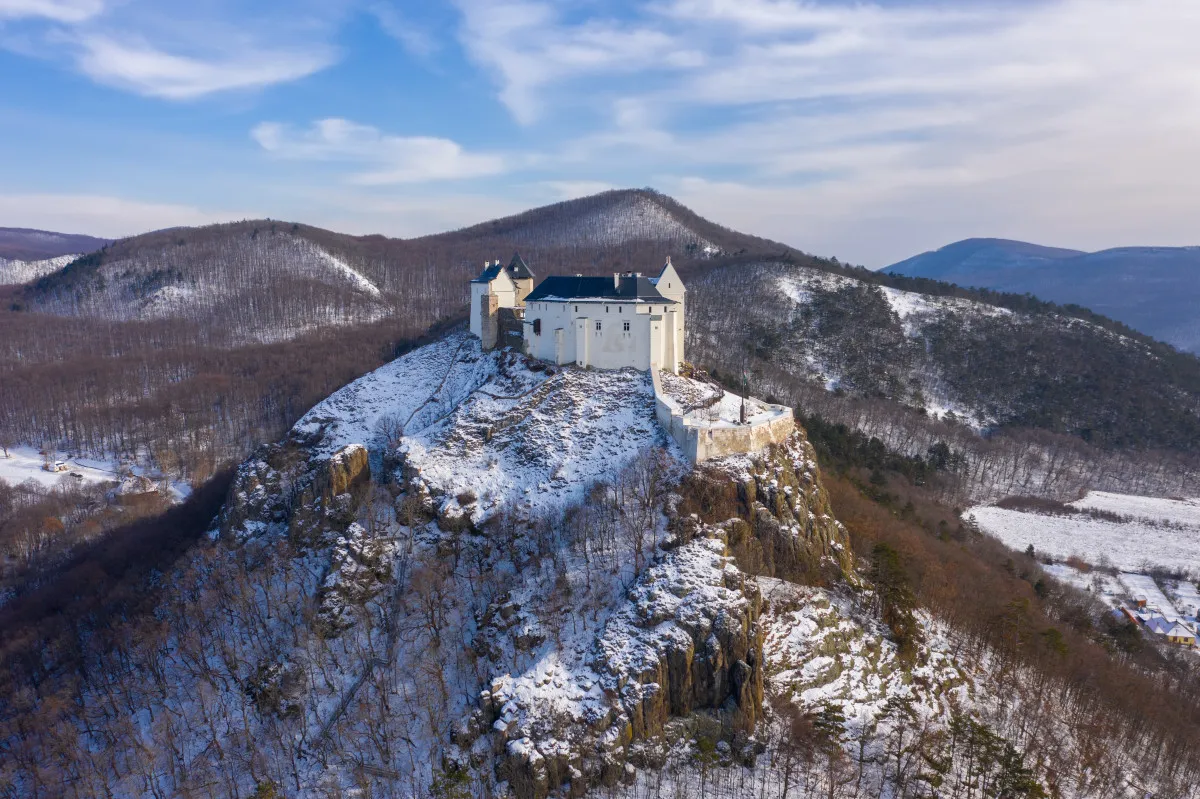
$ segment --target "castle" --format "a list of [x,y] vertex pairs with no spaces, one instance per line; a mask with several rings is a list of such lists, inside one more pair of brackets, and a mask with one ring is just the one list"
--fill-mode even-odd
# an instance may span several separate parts
[[[471,283],[470,331],[481,339],[483,350],[510,345],[537,359],[600,369],[633,368],[650,372],[657,421],[692,463],[733,454],[751,452],[786,441],[795,429],[791,408],[732,395],[715,385],[676,377],[684,360],[686,289],[669,258],[656,278],[629,271],[608,277],[550,276],[534,287],[535,275],[517,253],[506,267],[491,261]],[[692,384],[691,390],[679,390],[686,384]],[[697,404],[697,390],[704,398]]]
[[470,331],[481,339],[484,350],[511,345],[531,356],[561,365],[568,364],[604,369],[634,368],[642,370],[659,369],[677,373],[684,358],[686,290],[669,257],[657,277],[647,277],[635,272],[616,273],[609,277],[549,276],[534,287],[535,276],[518,253],[506,267],[498,261],[486,264],[480,275],[471,282]]

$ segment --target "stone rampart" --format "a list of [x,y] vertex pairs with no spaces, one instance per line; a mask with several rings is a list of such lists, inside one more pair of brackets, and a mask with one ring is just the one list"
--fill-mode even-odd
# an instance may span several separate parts
[[772,412],[769,417],[745,424],[712,423],[704,420],[688,418],[684,411],[664,392],[658,369],[651,369],[656,406],[656,416],[660,424],[672,437],[693,464],[729,455],[760,451],[769,445],[783,443],[795,429],[794,417],[790,407],[768,405]]

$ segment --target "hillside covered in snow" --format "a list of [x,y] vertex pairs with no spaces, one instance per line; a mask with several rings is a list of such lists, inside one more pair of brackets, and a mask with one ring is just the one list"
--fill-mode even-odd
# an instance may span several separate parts
[[1155,740],[1117,707],[1100,702],[1086,715],[1124,743],[1095,762],[1086,754],[1099,744],[1053,676],[1034,681],[1041,655],[1007,650],[948,614],[919,609],[900,554],[839,522],[809,442],[799,430],[783,445],[689,469],[657,424],[648,377],[638,372],[549,367],[506,350],[483,353],[476,338],[458,332],[416,348],[319,402],[280,441],[259,448],[238,467],[217,522],[165,573],[152,574],[154,604],[97,629],[83,651],[64,641],[25,641],[44,652],[36,666],[8,641],[6,691],[32,667],[42,676],[38,692],[19,694],[19,713],[0,713],[0,784],[26,796],[284,795],[505,796],[515,799],[592,795],[783,795],[800,790],[846,797],[853,783],[872,795],[903,795],[906,786],[949,785],[947,796],[989,795],[1003,785],[1008,797],[1134,796],[1129,777],[1173,797],[1181,777],[1143,757]]
[[0,286],[7,285],[18,285],[28,283],[60,270],[80,256],[76,254],[68,254],[47,259],[35,260],[8,260],[0,258]]
[[432,329],[443,332],[466,314],[469,281],[489,262],[520,252],[537,273],[611,274],[614,270],[653,269],[667,258],[708,263],[729,253],[787,249],[722,227],[699,217],[669,198],[651,191],[614,191],[537,209],[462,230],[405,240],[373,236],[349,236],[304,225],[265,220],[157,231],[111,243],[47,274],[20,266],[21,287],[8,288],[0,305],[0,429],[11,431],[18,442],[101,455],[116,453],[145,460],[173,452],[171,468],[187,479],[205,478],[221,463],[242,458],[252,446],[280,435],[308,408],[340,386],[410,348]]
[[1090,253],[995,239],[968,239],[910,258],[886,268],[887,272],[1021,294],[1029,293],[1048,300],[1085,306],[1186,351],[1200,352],[1200,325],[1194,310],[1200,299],[1200,282],[1197,278],[1197,268],[1200,264],[1200,247],[1123,247]]
[[1169,496],[1200,494],[1200,361],[1098,317],[1073,314],[1032,298],[978,295],[928,281],[922,283],[824,263],[821,268],[794,261],[750,260],[698,269],[689,283],[688,356],[733,384],[747,371],[753,392],[791,406],[845,444],[857,434],[900,456],[924,462],[919,468],[942,472],[953,500],[990,501],[1015,493],[1069,500],[1090,489]]

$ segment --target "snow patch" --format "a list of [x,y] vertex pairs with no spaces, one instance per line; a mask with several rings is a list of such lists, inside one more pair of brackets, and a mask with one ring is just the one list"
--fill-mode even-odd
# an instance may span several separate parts
[[1011,548],[1021,550],[1032,544],[1039,551],[1060,559],[1076,556],[1089,563],[1097,565],[1111,565],[1127,571],[1148,571],[1153,565],[1200,571],[1200,548],[1195,544],[1200,538],[1200,522],[1192,515],[1193,505],[1187,501],[1162,500],[1146,497],[1131,497],[1125,505],[1120,499],[1123,495],[1094,493],[1081,501],[1082,505],[1124,514],[1134,511],[1153,512],[1153,516],[1129,516],[1128,520],[1113,521],[1084,514],[1050,515],[978,505],[964,514],[975,521],[982,531],[997,538]]
[[28,283],[59,270],[81,256],[77,254],[70,254],[42,260],[29,261],[0,259],[0,285],[14,285]]

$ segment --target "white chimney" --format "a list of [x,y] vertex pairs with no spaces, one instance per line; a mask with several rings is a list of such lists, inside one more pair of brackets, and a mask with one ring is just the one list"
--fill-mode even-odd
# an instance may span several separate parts
[[620,285],[620,272],[614,272],[614,289],[619,289]]

